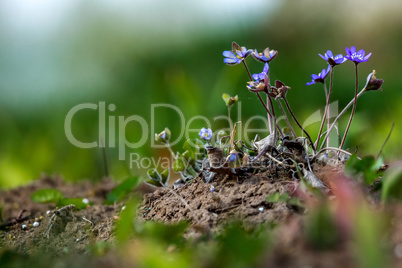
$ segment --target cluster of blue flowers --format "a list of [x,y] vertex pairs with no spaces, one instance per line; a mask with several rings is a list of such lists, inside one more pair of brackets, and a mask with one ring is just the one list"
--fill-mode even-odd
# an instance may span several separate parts
[[367,62],[372,53],[370,53],[365,56],[365,50],[359,50],[357,53],[355,46],[353,46],[349,49],[347,46],[345,49],[346,53],[345,57],[341,54],[334,56],[331,50],[329,50],[323,55],[319,54],[319,56],[329,63],[328,68],[324,69],[318,74],[311,74],[312,81],[305,84],[308,86],[317,83],[324,83],[325,78],[327,77],[330,71],[331,66],[333,67],[341,64],[349,60],[356,64],[364,62]]
[[256,50],[247,49],[246,47],[240,47],[236,42],[232,42],[232,51],[224,51],[223,54],[224,58],[223,62],[229,65],[234,65],[242,63],[246,66],[245,61],[246,58],[251,55],[255,60],[265,63],[262,73],[256,73],[250,76],[253,80],[248,83],[247,88],[252,92],[257,92],[264,91],[268,93],[269,89],[268,85],[269,83],[269,62],[275,58],[278,54],[278,52],[274,50],[267,48],[260,53]]
[[[269,78],[270,62],[278,56],[278,51],[267,48],[260,52],[252,50],[233,42],[231,50],[223,51],[223,62],[228,65],[243,64],[249,78],[246,86],[249,91],[255,93],[266,112],[269,130],[269,135],[261,140],[255,140],[250,148],[236,138],[236,123],[231,130],[232,135],[228,135],[222,130],[217,132],[215,141],[212,129],[203,127],[198,134],[203,141],[196,139],[188,139],[183,146],[186,151],[181,154],[173,152],[169,144],[170,132],[167,128],[159,134],[155,134],[155,140],[165,145],[171,153],[174,159],[173,170],[180,173],[182,178],[175,182],[173,186],[178,187],[203,173],[206,182],[210,182],[217,173],[236,175],[246,172],[254,172],[259,170],[258,159],[264,156],[278,163],[284,163],[291,158],[295,161],[301,161],[303,165],[307,165],[310,171],[303,169],[303,175],[313,181],[312,165],[318,161],[318,157],[328,151],[337,152],[338,160],[343,161],[344,157],[340,157],[340,153],[351,154],[342,149],[355,111],[357,98],[364,92],[369,91],[381,90],[383,80],[375,78],[375,70],[368,77],[365,87],[358,94],[358,76],[357,67],[359,63],[367,62],[371,55],[362,50],[357,51],[355,47],[346,48],[346,55],[339,54],[335,56],[330,49],[323,55],[318,55],[329,64],[320,73],[311,75],[312,81],[307,83],[307,86],[317,83],[324,83],[326,106],[315,143],[309,134],[298,121],[296,116],[293,112],[287,99],[287,93],[291,88],[279,80],[271,82]],[[329,107],[332,92],[334,67],[348,61],[355,63],[356,84],[354,97],[336,117],[332,120]],[[353,104],[353,106],[349,121],[339,148],[330,147],[330,134],[338,120]],[[169,177],[169,168],[160,173],[151,168],[148,172],[148,183],[158,186],[163,186]],[[245,60],[250,56],[264,64],[262,72],[251,74]],[[232,97],[224,93],[222,97],[228,109],[228,117],[230,121],[230,107],[238,101],[238,95]],[[303,133],[303,136],[298,136],[289,118],[288,113]],[[281,127],[278,123],[279,114],[285,118],[286,127]],[[330,75],[330,85],[327,91],[325,80]],[[272,156],[268,153],[273,147],[278,153]],[[265,93],[265,100],[260,96]],[[267,163],[265,159],[260,163]],[[225,144],[221,141],[226,138]],[[315,182],[320,180],[314,177]],[[261,165],[266,169],[266,164]],[[215,170],[210,170],[208,166]]]
[[[328,133],[331,129],[328,109],[331,96],[332,87],[333,69],[336,66],[342,64],[348,60],[355,63],[356,77],[355,97],[353,101],[353,107],[350,119],[343,139],[340,148],[341,149],[350,125],[355,109],[358,96],[357,91],[358,84],[357,69],[357,65],[363,62],[367,62],[372,53],[367,54],[363,49],[357,51],[355,46],[345,48],[346,55],[339,54],[335,55],[329,49],[324,55],[320,54],[318,55],[327,62],[328,66],[319,73],[311,75],[311,82],[306,83],[307,86],[317,83],[323,83],[326,94],[326,106],[325,111],[317,140],[314,144],[308,134],[299,123],[290,108],[289,104],[286,99],[286,93],[290,88],[280,81],[275,81],[274,86],[270,84],[269,73],[269,62],[278,56],[278,51],[267,48],[260,53],[256,50],[252,50],[233,42],[232,45],[232,50],[228,50],[223,52],[224,57],[223,62],[229,65],[243,64],[248,74],[250,81],[246,83],[249,91],[256,93],[261,103],[264,107],[268,115],[269,127],[270,133],[277,130],[283,136],[279,127],[275,121],[275,108],[272,103],[276,100],[283,114],[286,118],[287,124],[295,137],[295,133],[292,128],[280,100],[284,100],[286,107],[299,127],[306,135],[314,151],[316,150],[320,141],[325,119],[328,118]],[[258,61],[265,64],[261,73],[256,73],[251,75],[246,63],[246,57],[251,56]],[[372,90],[376,90],[380,89],[383,81],[380,79],[375,79],[374,72],[368,77],[364,91]],[[329,90],[326,89],[325,80],[331,72],[331,78]],[[266,103],[261,99],[260,92],[266,93],[267,97]],[[329,137],[326,144],[329,145]]]

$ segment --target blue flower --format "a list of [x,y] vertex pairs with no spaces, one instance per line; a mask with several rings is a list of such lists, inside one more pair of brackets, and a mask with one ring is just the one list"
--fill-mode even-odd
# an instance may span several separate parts
[[228,158],[229,163],[230,162],[233,162],[237,160],[237,154],[235,153],[231,153]]
[[365,56],[365,51],[362,49],[357,52],[355,46],[353,46],[349,49],[347,46],[345,49],[347,55],[344,57],[357,64],[363,62],[367,62],[372,53],[369,53],[369,54]]
[[258,74],[253,74],[252,77],[254,80],[259,81],[264,80],[265,76],[268,75],[269,70],[269,66],[268,63],[265,63],[264,67],[262,72]]
[[338,65],[343,63],[348,59],[341,54],[339,54],[334,57],[332,51],[328,50],[324,55],[324,56],[320,54],[318,55],[321,57],[325,60],[331,65],[333,66]]
[[323,69],[318,75],[314,74],[311,75],[312,81],[306,84],[308,86],[319,82],[324,83],[325,78],[328,76],[329,72],[331,67],[329,65],[327,69]]
[[209,129],[207,129],[203,127],[198,134],[199,134],[200,137],[205,140],[210,140],[212,137],[212,130],[208,128]]
[[252,53],[252,50],[247,50],[246,47],[241,47],[235,42],[233,42],[232,45],[232,50],[230,51],[224,51],[222,56],[227,57],[223,60],[225,64],[231,65],[235,65],[240,63]]
[[267,63],[274,59],[277,56],[278,52],[278,51],[273,50],[269,50],[269,48],[265,48],[267,49],[264,49],[263,53],[258,53],[256,49],[252,54],[252,55],[256,60]]

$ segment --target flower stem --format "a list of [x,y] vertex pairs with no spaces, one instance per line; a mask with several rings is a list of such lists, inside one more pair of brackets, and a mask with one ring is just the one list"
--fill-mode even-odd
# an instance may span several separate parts
[[232,107],[228,106],[228,117],[229,127],[232,131],[232,127],[231,112],[231,108]]
[[[272,126],[271,117],[268,113],[267,116],[269,128],[270,133],[272,133]],[[270,98],[268,94],[267,93],[267,97],[266,104],[268,108],[268,110],[270,110],[270,106],[267,104],[270,102]],[[274,119],[273,119],[274,121],[276,120]],[[275,126],[274,127],[275,129]]]
[[289,127],[295,139],[297,136],[293,128],[290,123],[287,115],[284,109],[282,104],[281,103],[279,99],[277,99],[277,101],[281,109],[284,116],[285,116],[285,121],[286,119],[287,124]]
[[251,74],[247,65],[245,61],[246,60],[242,60],[244,66],[249,77],[250,81],[252,81],[253,80]]
[[176,156],[171,148],[169,143],[167,142],[165,145],[168,150],[171,154],[174,160],[175,162],[177,158],[176,157]]
[[[342,140],[340,145],[339,148],[342,149],[347,135],[353,118],[356,107],[357,100],[358,88],[358,68],[357,70],[358,63],[355,63],[355,73],[356,79],[355,92],[355,96],[352,110],[348,124]],[[339,153],[338,154],[339,156]]]
[[[267,93],[267,102],[268,100],[271,108],[273,121],[274,122],[276,123],[276,117],[274,108],[273,103],[270,96]],[[282,137],[284,137],[284,136],[279,126],[276,128],[275,129],[275,125],[273,126],[274,128],[274,132],[275,132],[277,128],[279,132]],[[276,136],[275,133],[274,135]]]
[[314,152],[316,151],[314,144],[312,141],[310,136],[306,131],[301,125],[298,121],[291,109],[289,104],[286,98],[283,98],[287,107],[288,110],[292,116],[294,120],[302,131],[305,133],[311,145]]
[[[272,117],[272,115],[262,99],[259,93],[260,92],[256,92],[257,95],[261,103],[264,107],[268,114],[268,115]],[[279,126],[275,120],[274,123],[281,134],[283,136],[282,132],[281,131]]]
[[[327,93],[326,86],[324,82],[324,88],[326,95],[326,104],[324,113],[320,128],[315,145],[316,149],[318,146],[319,142],[323,128],[327,116],[328,114],[328,123],[327,127],[329,128],[330,121],[329,112],[329,104],[332,90],[333,72],[333,66],[331,65],[330,84],[330,86],[328,94]],[[327,141],[327,146],[329,146],[329,135]]]
[[[366,88],[363,88],[357,95],[357,96],[352,99],[339,114],[335,119],[328,130],[324,139],[324,141],[325,141],[328,137],[328,133],[331,132],[331,131],[339,119],[347,110],[366,90]],[[321,144],[321,149],[323,148],[324,142],[323,141],[322,146]]]

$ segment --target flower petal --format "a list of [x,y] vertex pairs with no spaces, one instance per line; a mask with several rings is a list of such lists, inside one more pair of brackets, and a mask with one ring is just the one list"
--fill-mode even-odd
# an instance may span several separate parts
[[233,58],[224,58],[223,62],[227,64],[237,64],[237,60]]
[[235,54],[231,51],[223,51],[222,55],[223,53],[223,56],[228,57],[235,57]]
[[267,62],[264,66],[263,71],[266,75],[267,74],[269,70],[269,66]]
[[243,57],[246,58],[251,54],[252,54],[253,51],[250,49],[248,50],[247,50],[243,53]]
[[316,83],[317,82],[314,81],[306,83],[306,86],[308,86]]
[[368,57],[369,59],[372,54],[371,52],[365,56],[364,59],[364,60],[368,60]]
[[347,46],[345,49],[346,53],[348,56],[351,55],[351,52],[349,48]]
[[319,56],[325,60],[326,60],[328,59],[319,53],[318,54]]
[[333,56],[333,55],[332,51],[328,50],[326,53],[327,57],[328,57],[332,58]]

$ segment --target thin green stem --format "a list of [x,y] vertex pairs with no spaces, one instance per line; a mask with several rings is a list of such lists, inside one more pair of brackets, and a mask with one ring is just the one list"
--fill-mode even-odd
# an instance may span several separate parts
[[[331,64],[330,82],[330,86],[328,94],[326,94],[326,104],[324,113],[322,121],[320,127],[319,131],[315,145],[316,149],[318,147],[321,135],[325,121],[328,114],[328,120],[329,118],[329,104],[332,90],[333,72],[333,67]],[[325,92],[327,92],[325,82],[324,84],[324,88]],[[327,147],[329,144],[329,137],[327,141]],[[327,126],[329,129],[329,119],[328,122],[328,126]]]
[[171,148],[169,143],[167,142],[165,145],[168,150],[171,154],[173,159],[174,159],[175,162],[176,160],[176,156]]
[[231,108],[232,107],[228,106],[228,119],[230,130],[232,130],[232,126],[231,115]]
[[[358,88],[358,68],[357,70],[358,63],[355,63],[355,73],[356,79],[355,92],[355,96],[352,110],[351,114],[347,127],[340,145],[339,148],[342,149],[347,135],[353,118],[355,112],[357,100]],[[339,156],[339,153],[338,154]]]
[[395,124],[395,122],[393,122],[389,133],[380,150],[376,158],[377,159],[379,158],[382,152],[382,150],[383,150],[391,135]]
[[294,120],[302,131],[306,134],[306,136],[311,144],[313,151],[316,152],[316,150],[313,142],[312,141],[311,137],[310,136],[307,132],[301,125],[298,121],[291,109],[289,104],[286,98],[284,98],[284,100],[288,110],[292,116]]

